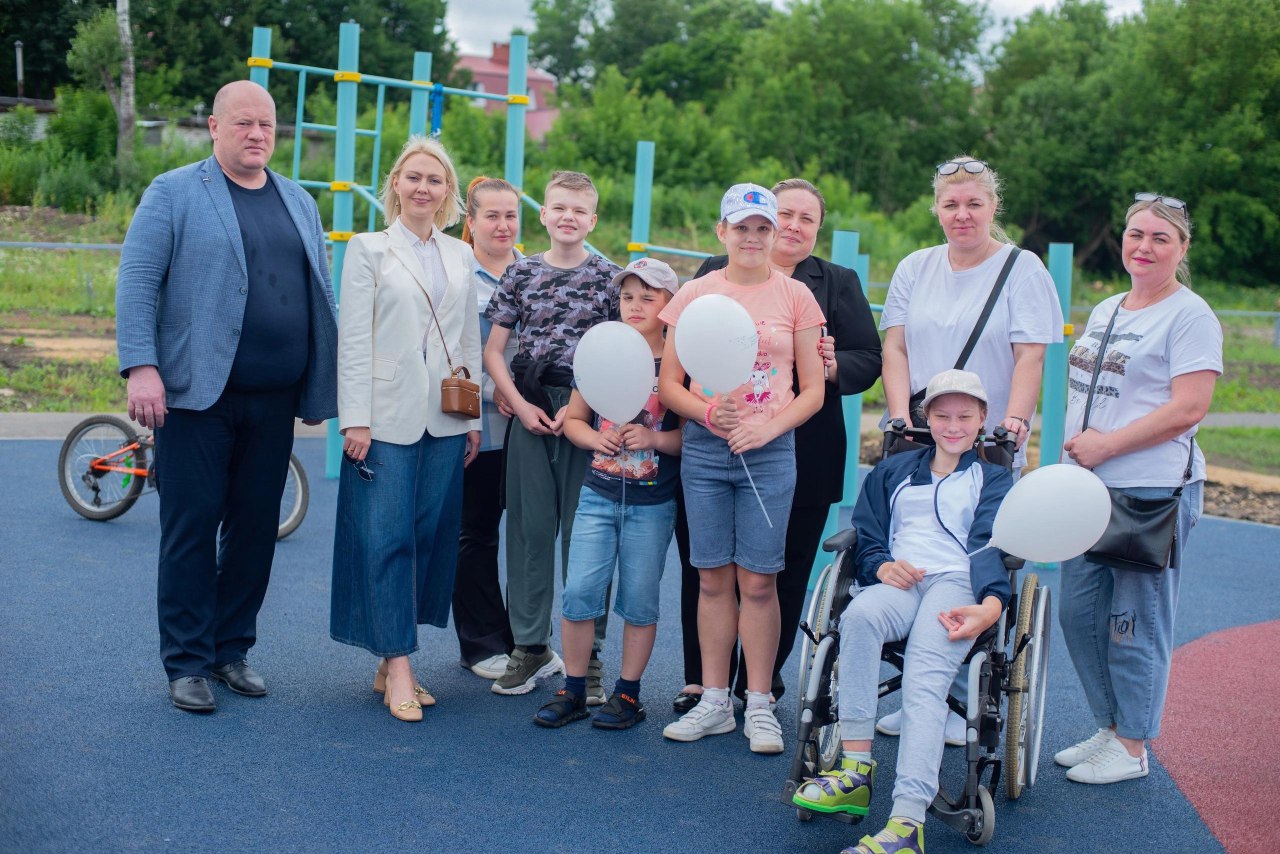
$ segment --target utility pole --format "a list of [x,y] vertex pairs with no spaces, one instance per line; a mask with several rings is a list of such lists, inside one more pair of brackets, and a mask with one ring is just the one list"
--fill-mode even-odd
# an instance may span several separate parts
[[24,79],[23,56],[23,42],[20,40],[15,40],[14,44],[16,57],[16,71],[17,97],[21,99],[24,95]]

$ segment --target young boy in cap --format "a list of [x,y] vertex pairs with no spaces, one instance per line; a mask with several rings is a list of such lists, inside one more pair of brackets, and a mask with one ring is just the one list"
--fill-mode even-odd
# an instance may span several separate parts
[[[564,435],[578,447],[593,454],[578,502],[569,552],[567,575],[563,592],[562,629],[566,678],[564,687],[534,715],[536,725],[555,728],[586,717],[586,684],[595,620],[606,613],[609,587],[616,564],[619,578],[613,611],[625,621],[621,674],[607,703],[593,716],[593,726],[604,729],[625,729],[644,719],[645,711],[640,702],[640,681],[654,645],[659,614],[660,582],[675,522],[675,491],[679,485],[680,419],[660,402],[656,381],[641,415],[626,424],[616,424],[593,412],[579,391],[573,389],[566,414]],[[661,260],[638,259],[614,277],[612,284],[620,290],[620,319],[642,334],[653,355],[655,379],[661,363],[665,325],[658,315],[679,287],[675,272]]]

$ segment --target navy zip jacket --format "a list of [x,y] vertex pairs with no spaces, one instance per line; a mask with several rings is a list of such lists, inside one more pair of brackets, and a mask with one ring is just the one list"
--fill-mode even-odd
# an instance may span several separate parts
[[[883,563],[895,560],[890,550],[890,529],[893,497],[902,487],[932,484],[931,464],[937,450],[931,445],[920,449],[895,454],[874,467],[867,477],[853,510],[852,523],[859,533],[854,557],[857,582],[864,586],[880,583],[875,573]],[[1012,473],[1001,466],[979,459],[976,449],[963,454],[955,471],[937,484],[937,510],[941,524],[950,531],[959,530],[954,513],[973,505],[973,490],[979,491],[964,550],[970,552],[988,545],[996,512],[1013,483]],[[1012,591],[999,549],[988,549],[970,557],[970,576],[976,603],[980,603],[990,594],[1006,605]]]

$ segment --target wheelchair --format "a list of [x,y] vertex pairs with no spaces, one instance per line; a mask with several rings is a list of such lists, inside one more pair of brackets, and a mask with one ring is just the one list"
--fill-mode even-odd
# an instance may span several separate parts
[[[1040,752],[1048,665],[1051,609],[1049,592],[1032,572],[1016,583],[1024,561],[1007,555],[1003,559],[1010,576],[1012,595],[1000,619],[976,639],[962,666],[968,669],[968,690],[964,703],[948,695],[949,708],[966,720],[965,773],[958,796],[953,799],[941,784],[928,813],[963,833],[975,845],[985,845],[994,835],[996,816],[991,792],[997,788],[1003,770],[1006,796],[1014,800],[1035,783]],[[823,542],[823,550],[836,556],[820,574],[803,620],[796,750],[781,798],[803,822],[817,815],[855,825],[864,817],[842,813],[818,813],[794,804],[792,798],[804,781],[837,766],[842,750],[838,719],[838,689],[839,619],[858,590],[852,566],[858,531],[848,528]],[[881,457],[933,443],[929,431],[908,427],[901,418],[893,420],[886,431]],[[1003,427],[997,427],[990,440],[980,434],[976,444],[983,459],[1011,468],[1016,443]],[[879,698],[901,689],[906,640],[884,644],[880,658],[898,671],[879,684]]]

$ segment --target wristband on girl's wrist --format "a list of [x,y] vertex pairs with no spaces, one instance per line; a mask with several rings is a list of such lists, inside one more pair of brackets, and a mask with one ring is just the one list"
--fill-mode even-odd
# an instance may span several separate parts
[[717,404],[713,402],[708,405],[708,406],[704,415],[704,424],[708,430],[712,430],[711,415]]

